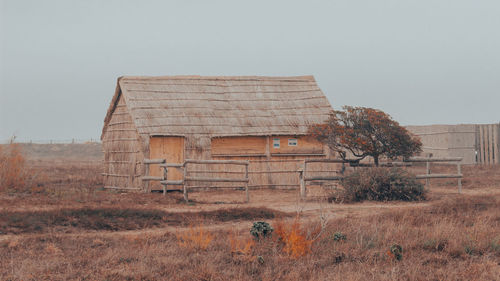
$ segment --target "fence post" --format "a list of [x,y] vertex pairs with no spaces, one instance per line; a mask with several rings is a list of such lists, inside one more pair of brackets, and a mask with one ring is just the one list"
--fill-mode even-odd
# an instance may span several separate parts
[[[431,173],[430,166],[430,161],[427,161],[426,164],[426,175],[429,175]],[[426,178],[426,187],[430,187],[430,179],[428,178]]]
[[166,194],[168,187],[168,168],[166,164],[168,163],[165,161],[164,171],[163,173],[165,184],[162,185],[163,189],[163,195],[166,196]]
[[301,171],[300,169],[299,171],[300,187],[300,196],[303,200],[306,196],[306,191],[305,180],[306,168],[307,162],[304,160]]
[[249,186],[248,188],[249,183],[248,170],[249,163],[248,162],[245,166],[245,177],[247,181],[245,183],[246,200],[246,201],[248,204],[250,200],[249,195]]
[[[149,164],[145,163],[144,162],[143,160],[144,170],[144,174],[145,176],[149,176]],[[145,193],[150,193],[149,186],[149,181],[145,181],[145,187],[144,189]]]
[[188,196],[187,183],[186,179],[187,171],[187,162],[184,162],[183,175],[183,196],[185,201],[188,202]]
[[[458,178],[458,192],[461,193],[462,189],[462,178]],[[461,165],[459,161],[457,164],[457,171],[460,176],[462,174],[461,169]]]

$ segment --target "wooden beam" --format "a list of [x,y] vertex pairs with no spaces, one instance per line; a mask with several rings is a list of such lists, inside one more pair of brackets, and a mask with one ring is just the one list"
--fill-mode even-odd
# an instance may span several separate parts
[[490,164],[494,164],[494,160],[493,155],[494,154],[493,149],[493,125],[491,124],[489,125],[488,126],[488,149],[489,153],[488,158],[488,163]]
[[419,179],[437,178],[461,178],[464,176],[461,174],[431,174],[427,175],[416,175],[416,178]]
[[483,125],[479,125],[479,141],[480,159],[480,163],[484,164],[485,162],[485,154],[484,137],[484,127]]
[[348,162],[341,159],[304,159],[305,163],[311,163],[315,162],[324,163],[344,163]]
[[[461,177],[459,178],[458,179],[458,190],[460,194],[462,190],[462,177]],[[457,165],[457,174],[460,175],[462,174],[461,169],[461,165],[459,162]]]
[[165,179],[163,177],[153,176],[143,176],[142,179],[142,181],[160,181]]
[[453,157],[439,158],[435,158],[417,157],[411,157],[411,158],[404,161],[409,162],[453,162],[462,161],[463,157]]
[[249,165],[249,161],[228,160],[200,160],[190,159],[186,159],[185,162],[185,164],[191,163],[198,164],[225,164],[244,165]]
[[[432,162],[427,161],[426,164],[426,175],[427,175],[431,174],[430,163]],[[429,187],[430,185],[430,180],[428,177],[426,180],[426,186]]]
[[248,185],[249,181],[248,172],[248,165],[245,165],[245,180],[246,178],[245,187],[246,201],[248,204],[250,200],[249,193],[249,189]]
[[[131,175],[129,174],[116,174],[106,173],[102,173],[100,174],[104,176],[117,177],[130,177]],[[142,175],[132,175],[134,177],[139,177]]]
[[495,161],[493,161],[497,164],[500,164],[499,147],[500,149],[499,136],[499,128],[500,124],[494,124],[493,137],[494,137],[493,144],[493,150]]
[[162,164],[166,162],[166,160],[164,159],[144,159],[143,162],[145,164]]
[[160,181],[160,184],[165,185],[180,185],[184,184],[184,181],[182,180],[169,180],[165,181]]
[[214,182],[248,182],[249,180],[248,178],[244,179],[240,179],[222,178],[217,178],[199,177],[185,177],[184,181],[195,181]]
[[[271,144],[270,136],[266,136],[266,146],[265,150],[266,160],[268,160],[268,162],[264,163],[266,164],[266,170],[269,172],[271,169],[271,164],[270,164],[269,160],[271,160],[270,146]],[[272,185],[273,183],[272,175],[269,173],[268,172],[267,179],[267,184]]]
[[114,189],[129,190],[141,190],[141,188],[136,188],[126,187],[122,187],[108,186],[104,186],[105,189]]
[[169,167],[178,168],[182,168],[185,166],[182,164],[167,163],[165,164],[159,164],[160,167]]
[[183,187],[183,197],[186,203],[187,201],[188,203],[188,191],[186,182],[187,172],[188,168],[189,167],[185,166],[183,172],[183,180],[184,178]]
[[344,178],[341,176],[323,176],[325,177],[320,176],[317,176],[313,177],[306,177],[305,176],[304,181],[311,181],[328,180],[341,180]]
[[284,156],[282,157],[289,156],[319,156],[324,157],[327,155],[323,153],[273,153],[270,155],[275,156]]
[[300,169],[302,170],[299,170],[299,174],[300,190],[300,196],[303,200],[306,196],[306,189],[304,177],[304,169]]

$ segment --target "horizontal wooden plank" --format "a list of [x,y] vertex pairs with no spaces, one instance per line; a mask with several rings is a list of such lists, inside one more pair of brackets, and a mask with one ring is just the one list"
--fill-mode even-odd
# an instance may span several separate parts
[[250,179],[233,178],[235,179],[229,178],[218,178],[200,177],[185,177],[185,181],[194,181],[213,182],[248,182],[249,180]]
[[230,160],[200,160],[190,159],[186,159],[185,162],[186,164],[190,163],[197,164],[225,164],[244,165],[249,165],[249,161]]
[[102,152],[109,153],[138,153],[141,151],[104,151]]
[[120,187],[110,186],[104,186],[105,189],[112,189],[127,190],[142,190],[142,188],[125,187]]
[[440,178],[463,178],[463,175],[461,174],[431,174],[427,175],[423,174],[425,175],[417,175],[416,178],[419,179],[423,179]]
[[271,156],[326,156],[326,154],[320,153],[271,153]]
[[412,163],[410,162],[384,162],[379,164],[381,165],[379,166],[388,167],[397,166],[401,166],[405,167],[408,166],[412,166]]
[[161,181],[165,179],[163,177],[153,176],[143,176],[142,179],[144,181]]
[[142,175],[138,175],[122,174],[116,174],[106,173],[102,173],[100,174],[104,176],[117,177],[138,177]]
[[104,161],[104,160],[101,162],[106,163],[112,163],[127,164],[139,164],[142,162],[138,161],[136,162],[130,161],[120,161],[116,160]]
[[233,154],[216,154],[212,153],[212,156],[215,157],[266,157],[266,154]]
[[404,161],[407,162],[455,162],[462,161],[463,157],[455,157],[437,158],[433,158],[417,157],[413,157]]
[[166,181],[160,181],[160,184],[165,185],[180,185],[184,184],[184,181],[182,180],[170,180]]
[[165,164],[161,164],[158,166],[162,167],[166,167],[179,168],[183,168],[184,166],[184,164],[167,163]]
[[164,159],[144,159],[143,162],[145,164],[162,164],[166,162],[166,160]]
[[316,176],[314,177],[307,177],[303,180],[307,181],[311,181],[328,180],[340,180],[344,178],[341,176]]
[[341,159],[305,159],[304,162],[307,163],[319,162],[320,163],[347,163],[347,162]]

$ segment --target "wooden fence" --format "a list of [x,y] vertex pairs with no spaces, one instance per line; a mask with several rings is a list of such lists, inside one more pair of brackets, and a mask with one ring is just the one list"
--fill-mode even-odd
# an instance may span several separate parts
[[499,153],[500,145],[499,124],[488,124],[484,125],[476,125],[476,163],[483,164],[500,164],[500,158]]
[[[156,176],[143,176],[142,180],[147,182],[152,181],[159,181],[162,186],[164,196],[165,195],[169,185],[183,185],[183,196],[185,201],[187,202],[189,189],[194,188],[193,186],[189,186],[187,182],[200,182],[209,183],[213,182],[222,183],[222,182],[229,183],[243,183],[245,191],[245,201],[249,203],[249,173],[248,171],[249,161],[227,160],[200,160],[188,159],[181,163],[166,163],[166,159],[145,159],[144,164],[149,168],[149,164],[158,164],[163,170],[163,175],[160,177]],[[189,168],[190,164],[219,165],[233,165],[244,166],[245,168],[244,172],[232,172],[234,173],[243,174],[243,177],[232,178],[226,177],[213,177],[207,176],[201,177],[189,176]],[[168,175],[169,168],[179,169],[182,170],[183,179],[179,180],[169,180]],[[204,172],[212,172],[209,170],[203,171]],[[150,171],[147,167],[145,171]],[[147,193],[149,191],[147,187],[146,189]]]
[[[426,186],[430,186],[430,179],[445,178],[456,178],[458,181],[458,192],[461,193],[462,189],[462,180],[463,176],[461,172],[461,165],[462,157],[434,158],[413,157],[401,162],[388,162],[379,164],[382,166],[411,166],[411,163],[415,163],[422,162],[426,163],[426,174],[416,175],[417,179],[426,179]],[[353,167],[368,166],[373,166],[373,164],[367,164],[357,163],[356,161],[348,160],[347,161],[340,159],[306,159],[303,163],[303,168],[298,170],[300,182],[300,194],[301,198],[305,198],[307,195],[307,183],[311,182],[332,181],[339,181],[343,179],[344,165],[339,175],[321,176],[309,176],[308,171],[308,163],[342,163],[342,165],[348,164]],[[456,162],[457,170],[457,174],[432,174],[430,165],[434,162]]]
[[[188,159],[181,163],[166,163],[166,159],[143,159],[146,166],[146,175],[141,178],[146,182],[145,192],[149,192],[148,181],[159,181],[165,195],[169,185],[182,185],[182,189],[185,201],[188,201],[188,193],[190,189],[197,188],[206,188],[209,186],[191,186],[187,184],[190,182],[215,183],[243,183],[245,192],[245,201],[249,203],[249,190],[250,174],[262,174],[285,173],[298,175],[298,184],[288,183],[285,185],[299,187],[300,198],[306,198],[307,194],[307,187],[308,183],[319,182],[339,181],[343,179],[346,164],[352,167],[359,167],[374,166],[371,164],[359,163],[353,160],[331,159],[312,159],[300,160],[301,165],[298,169],[290,170],[283,170],[249,171],[250,162],[237,160],[198,160]],[[456,178],[458,182],[458,192],[461,193],[462,189],[461,157],[435,158],[425,157],[414,157],[401,162],[387,162],[379,164],[382,166],[412,166],[412,163],[426,163],[426,174],[415,175],[417,179],[426,179],[426,186],[430,186],[430,179],[447,178]],[[431,173],[431,163],[445,163],[456,162],[457,174],[435,174]],[[148,176],[149,164],[158,164],[163,170],[163,176]],[[321,169],[311,169],[312,163],[335,164],[341,164],[341,169],[329,169],[322,165]],[[219,169],[190,170],[189,166],[193,164],[217,165]],[[169,172],[171,168],[181,170],[183,177],[179,180],[173,180],[168,178]],[[222,165],[235,165],[244,166],[244,171],[235,171],[230,168],[228,172]],[[190,176],[189,171],[196,173],[211,174],[213,176]],[[241,177],[220,177],[221,174],[232,174]],[[227,187],[219,185],[215,188],[222,188]],[[320,173],[328,173],[326,176]]]

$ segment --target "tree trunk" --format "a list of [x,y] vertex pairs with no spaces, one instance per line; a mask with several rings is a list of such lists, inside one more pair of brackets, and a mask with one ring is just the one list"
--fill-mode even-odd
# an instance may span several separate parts
[[379,155],[375,155],[373,156],[374,160],[374,163],[377,168],[379,165]]

